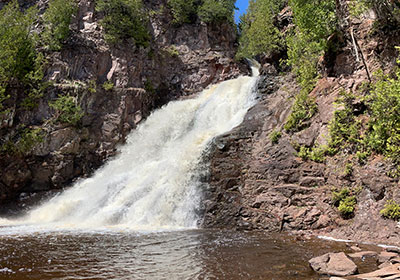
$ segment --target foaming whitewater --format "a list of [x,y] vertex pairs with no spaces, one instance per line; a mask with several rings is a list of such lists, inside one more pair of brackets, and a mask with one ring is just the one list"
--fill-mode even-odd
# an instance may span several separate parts
[[212,86],[204,91],[196,98],[182,101],[171,102],[151,115],[128,137],[127,142],[121,149],[119,155],[96,172],[93,177],[79,181],[74,186],[30,212],[25,216],[16,220],[0,219],[0,226],[25,225],[48,229],[99,229],[108,228],[142,230],[167,230],[195,228],[198,218],[197,212],[200,203],[201,195],[199,176],[203,170],[201,166],[202,157],[213,138],[230,130],[241,123],[247,111],[255,102],[255,86],[259,70],[253,67],[253,77],[244,76]]

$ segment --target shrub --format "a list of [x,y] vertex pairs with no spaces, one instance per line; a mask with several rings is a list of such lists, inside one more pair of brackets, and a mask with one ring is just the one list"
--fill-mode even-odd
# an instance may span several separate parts
[[234,20],[235,0],[203,0],[203,2],[200,6],[198,10],[198,15],[200,19],[204,22],[209,23],[213,22],[215,23],[228,22],[233,24]]
[[321,55],[327,48],[327,39],[335,30],[337,21],[336,14],[336,5],[335,0],[320,1],[318,0],[290,0],[289,3],[293,11],[294,22],[296,26],[291,35],[287,37],[288,55],[287,65],[291,66],[298,80],[304,91],[309,91],[314,87],[318,72],[317,67],[318,60]]
[[240,34],[239,43],[240,43],[238,52],[236,56],[237,60],[244,57],[252,57],[259,54],[271,52],[280,49],[284,45],[278,29],[274,24],[274,20],[282,5],[283,1],[267,0],[259,0],[257,1],[250,1],[247,13],[240,17],[239,28]]
[[46,45],[49,49],[55,51],[60,50],[64,41],[68,36],[70,31],[69,27],[71,22],[72,17],[77,11],[77,6],[73,0],[51,0],[48,7],[43,16],[43,21],[45,28],[42,34],[42,38]]
[[111,44],[115,44],[122,40],[126,40],[133,39],[136,45],[146,47],[149,45],[150,36],[146,26],[148,20],[141,1],[139,0],[99,0],[96,5],[96,10],[104,14],[104,18],[100,22],[104,29],[105,34],[104,36],[107,42]]
[[388,200],[385,204],[384,208],[380,211],[380,213],[383,217],[395,220],[399,220],[400,218],[400,205],[394,201],[392,200]]
[[355,196],[349,196],[340,201],[338,208],[338,209],[342,216],[348,217],[349,215],[353,214],[357,202]]
[[274,130],[274,131],[270,133],[269,138],[270,139],[272,144],[277,144],[282,135],[280,131],[278,131]]
[[83,112],[81,108],[77,103],[76,99],[73,97],[69,95],[59,96],[55,101],[49,103],[49,106],[55,110],[56,110],[56,118],[58,122],[74,125],[74,126],[78,124],[83,115]]
[[306,121],[312,118],[317,111],[318,110],[317,105],[314,99],[309,96],[307,92],[302,92],[296,96],[295,101],[293,105],[291,114],[289,116],[284,128],[288,132],[294,132],[299,131],[306,127]]
[[377,75],[378,81],[371,85],[371,92],[368,98],[367,103],[370,109],[369,130],[366,137],[366,144],[373,150],[384,155],[392,160],[400,169],[400,70],[397,70],[393,77],[380,73]]
[[15,148],[16,152],[23,154],[26,154],[30,152],[34,146],[43,141],[43,132],[41,128],[39,128],[31,129],[29,128],[24,130],[20,138],[17,142],[14,148]]
[[301,146],[298,153],[296,154],[304,160],[310,160],[321,163],[322,162],[325,160],[326,147],[324,146],[319,146],[311,148],[311,149],[304,146]]
[[34,44],[30,34],[30,30],[38,11],[34,8],[28,9],[25,13],[21,12],[17,1],[13,0],[0,10],[0,95],[0,111],[3,107],[3,102],[10,97],[8,90],[9,85],[21,85],[26,83],[29,79],[29,74],[35,70],[35,58],[36,54],[34,48]]
[[114,83],[111,81],[107,81],[105,82],[104,82],[102,86],[104,90],[105,89],[106,91],[110,91],[113,90],[114,86]]
[[170,45],[169,47],[165,48],[165,51],[172,57],[176,57],[180,55],[178,54],[180,54],[178,49],[177,49],[175,45]]
[[357,201],[355,195],[352,195],[352,191],[346,187],[344,188],[343,188],[339,191],[333,191],[332,194],[332,202],[334,206],[338,207],[338,209],[340,213],[343,217],[348,217],[354,213],[355,207],[357,203]]
[[169,0],[168,2],[168,6],[169,6],[172,12],[173,18],[173,23],[176,25],[180,25],[184,23],[191,23],[195,20],[197,12],[197,7],[194,0]]

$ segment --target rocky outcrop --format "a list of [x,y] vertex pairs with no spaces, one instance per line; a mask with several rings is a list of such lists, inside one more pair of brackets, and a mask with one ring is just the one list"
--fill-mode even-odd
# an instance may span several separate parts
[[[400,230],[395,221],[383,219],[379,212],[388,199],[398,198],[399,181],[387,175],[393,167],[383,157],[376,155],[371,156],[366,164],[361,164],[344,153],[332,157],[328,157],[321,163],[302,159],[296,155],[300,146],[310,147],[327,144],[329,133],[329,124],[337,107],[335,103],[341,91],[357,91],[368,78],[367,72],[372,73],[380,68],[391,70],[396,58],[393,47],[400,43],[396,35],[380,37],[379,33],[371,34],[375,17],[373,13],[365,14],[363,20],[350,18],[345,6],[340,6],[342,36],[334,40],[341,40],[335,53],[328,53],[321,63],[324,75],[317,83],[310,95],[315,98],[319,111],[309,122],[307,128],[295,133],[286,133],[283,127],[290,112],[294,97],[299,91],[294,78],[289,74],[282,76],[271,70],[272,64],[266,58],[262,73],[268,74],[260,79],[259,91],[260,95],[259,102],[248,113],[243,123],[230,132],[217,138],[211,155],[209,187],[205,193],[205,217],[203,223],[204,227],[263,229],[272,231],[309,232],[318,235],[327,235],[337,238],[373,242],[399,244]],[[357,190],[357,206],[353,217],[342,217],[332,202],[332,190],[346,187]],[[365,63],[356,60],[352,41],[345,38],[350,37],[350,27],[358,43],[365,59]],[[356,100],[353,106],[354,114],[360,114],[364,109],[362,102]],[[281,136],[276,144],[271,141],[270,135],[273,131],[281,131]],[[345,167],[347,162],[352,162],[352,173],[346,172]],[[338,1],[344,5],[347,1]]]
[[[128,133],[133,129],[156,108],[171,100],[200,91],[210,84],[235,77],[241,73],[248,72],[247,67],[234,62],[236,34],[235,28],[227,23],[217,24],[205,24],[198,20],[193,24],[184,24],[178,27],[172,24],[172,15],[165,0],[144,1],[147,10],[151,10],[148,28],[151,34],[150,47],[136,47],[132,42],[122,42],[114,47],[107,44],[100,24],[101,16],[95,9],[96,1],[80,0],[78,12],[70,27],[71,33],[61,51],[49,53],[46,58],[47,62],[45,80],[51,82],[51,86],[47,89],[35,108],[29,111],[14,109],[2,119],[0,135],[1,144],[15,140],[22,128],[40,129],[42,138],[34,147],[24,154],[4,153],[0,154],[0,205],[23,192],[29,193],[61,188],[79,177],[88,175],[109,157],[115,155],[118,144],[123,143]],[[82,109],[83,117],[77,125],[56,123],[56,111],[49,106],[49,102],[54,101],[59,95],[71,95]],[[45,10],[48,1],[20,1],[21,7],[37,4],[41,11]],[[106,82],[112,87],[106,90],[102,85]],[[1,6],[8,1],[0,1]]]

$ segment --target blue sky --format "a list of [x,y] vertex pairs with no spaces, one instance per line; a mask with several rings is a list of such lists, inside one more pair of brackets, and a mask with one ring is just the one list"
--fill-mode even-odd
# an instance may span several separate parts
[[245,13],[246,9],[247,9],[249,0],[237,0],[236,3],[236,7],[240,10],[236,10],[235,13],[235,21],[237,24],[239,20],[239,16],[244,13]]

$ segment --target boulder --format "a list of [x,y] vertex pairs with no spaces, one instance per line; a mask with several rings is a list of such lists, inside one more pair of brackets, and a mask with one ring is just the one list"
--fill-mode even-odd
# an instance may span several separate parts
[[393,252],[390,252],[384,251],[380,253],[378,257],[378,262],[380,263],[384,263],[390,261],[390,260],[395,258],[398,257],[398,254]]
[[358,270],[357,266],[353,261],[349,259],[345,253],[342,252],[338,253],[328,253],[318,257],[312,259],[308,261],[313,270],[320,274],[325,274],[333,276],[346,276],[355,274]]

